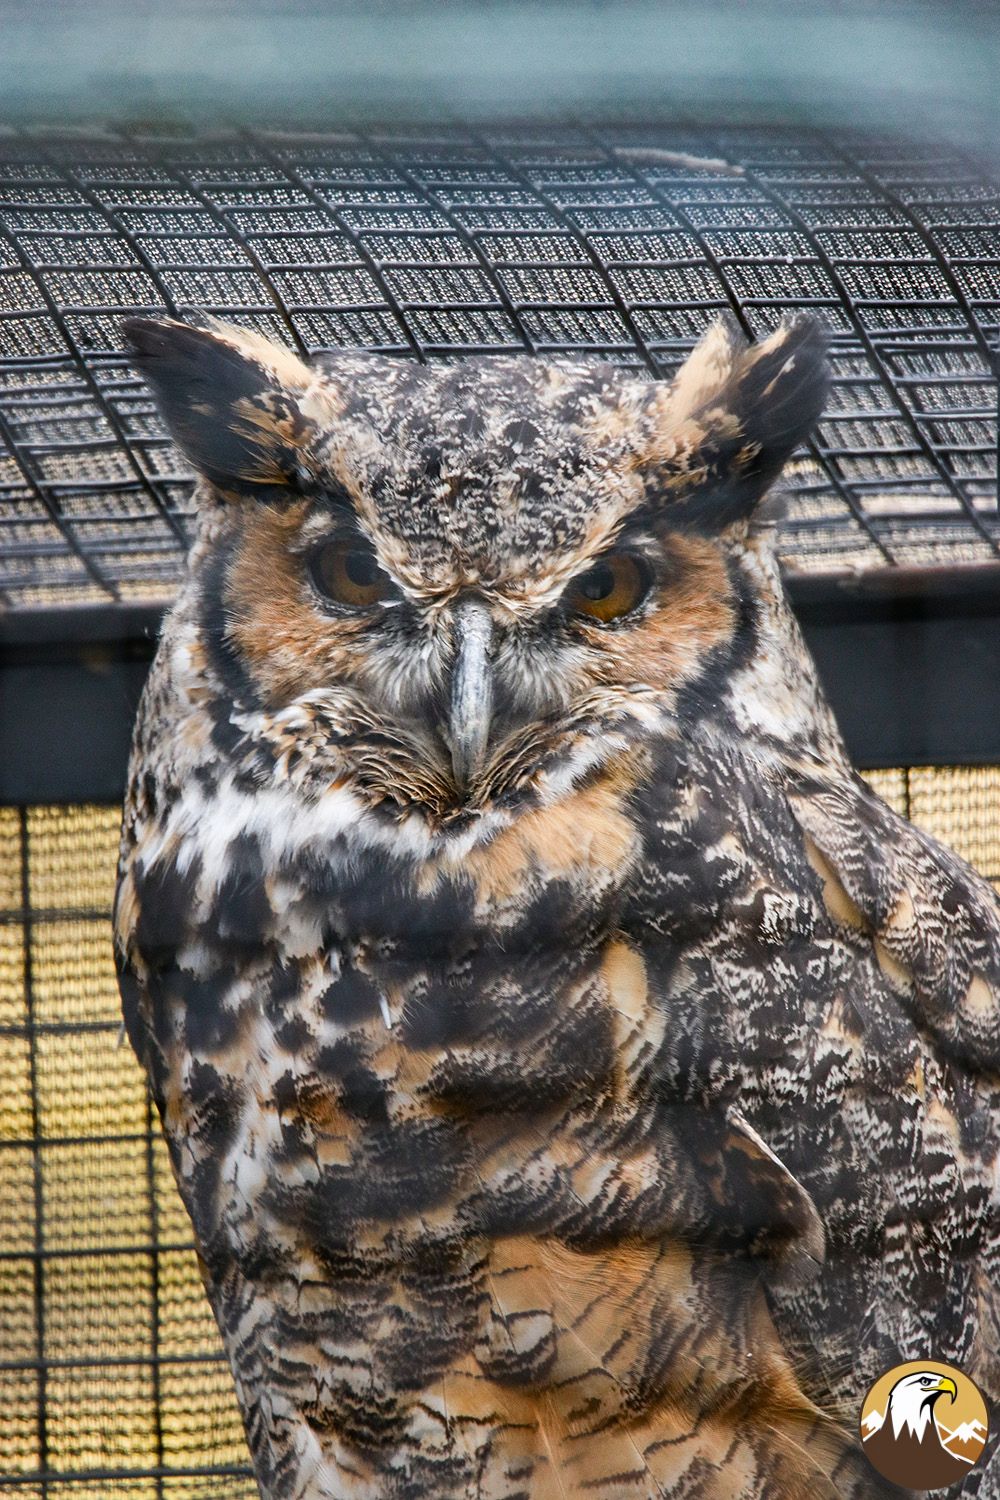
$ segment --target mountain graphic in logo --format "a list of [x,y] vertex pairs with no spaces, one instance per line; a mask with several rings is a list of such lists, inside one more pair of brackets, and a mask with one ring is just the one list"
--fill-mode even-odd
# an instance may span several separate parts
[[988,1438],[988,1416],[984,1399],[975,1384],[957,1368],[931,1360],[902,1364],[888,1371],[871,1387],[862,1406],[860,1429],[863,1451],[876,1470],[893,1483],[919,1492],[951,1486],[966,1476],[981,1456]]

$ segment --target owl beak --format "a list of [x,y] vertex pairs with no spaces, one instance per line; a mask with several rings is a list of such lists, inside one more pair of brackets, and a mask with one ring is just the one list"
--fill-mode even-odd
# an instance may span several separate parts
[[488,743],[493,704],[493,682],[490,656],[493,636],[493,624],[487,607],[478,599],[466,599],[457,606],[454,616],[455,652],[452,673],[449,736],[454,773],[458,786],[466,788],[476,780],[482,768]]

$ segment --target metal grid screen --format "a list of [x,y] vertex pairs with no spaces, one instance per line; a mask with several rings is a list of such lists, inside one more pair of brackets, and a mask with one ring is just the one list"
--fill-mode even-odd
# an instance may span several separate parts
[[[117,807],[0,808],[0,1494],[20,1500],[248,1500],[255,1494],[229,1375],[198,1275],[188,1224],[175,1189],[158,1129],[153,1129],[143,1076],[128,1046],[118,1046],[119,1005],[111,957],[110,915],[119,815]],[[890,803],[963,853],[1000,887],[1000,768],[886,770],[869,776]]]
[[727,310],[754,336],[794,308],[812,307],[826,318],[835,338],[833,399],[815,440],[793,469],[796,498],[782,541],[788,567],[809,572],[998,561],[996,388],[991,355],[1000,316],[1000,186],[982,168],[954,154],[899,142],[786,130],[683,131],[575,126],[559,130],[368,134],[149,137],[0,131],[0,600],[15,607],[164,599],[174,590],[183,554],[191,482],[121,349],[120,316],[140,310],[209,310],[308,352],[355,344],[420,359],[487,351],[590,352],[658,376],[668,374],[712,319]]

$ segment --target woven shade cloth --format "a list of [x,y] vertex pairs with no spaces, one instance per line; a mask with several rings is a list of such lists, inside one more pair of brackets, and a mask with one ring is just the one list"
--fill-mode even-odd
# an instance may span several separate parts
[[998,562],[996,390],[992,356],[1000,317],[1000,185],[983,165],[952,150],[848,133],[774,129],[688,130],[576,124],[564,127],[220,135],[0,130],[0,602],[15,609],[169,599],[179,576],[190,521],[190,477],[123,352],[119,320],[131,312],[208,310],[308,353],[359,345],[413,359],[454,359],[470,353],[592,354],[657,378],[669,375],[711,320],[726,313],[756,337],[798,308],[820,313],[832,331],[834,387],[827,415],[789,474],[795,497],[781,543],[788,570],[814,573]]

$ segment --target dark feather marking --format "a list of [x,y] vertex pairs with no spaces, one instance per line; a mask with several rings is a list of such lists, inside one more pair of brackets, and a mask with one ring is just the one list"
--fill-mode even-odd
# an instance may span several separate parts
[[[263,365],[210,331],[174,322],[130,318],[122,324],[137,369],[153,390],[168,427],[195,467],[223,490],[243,489],[261,498],[286,498],[299,466],[297,445],[283,444],[249,424],[241,403],[264,412],[270,402],[292,430],[304,437],[305,427],[291,398]],[[271,467],[282,470],[285,477],[279,483],[252,477]]]
[[234,712],[240,707],[251,709],[259,706],[259,693],[246,665],[231,641],[229,630],[228,578],[232,561],[233,544],[218,549],[208,564],[199,594],[200,637],[204,644],[221,690],[210,705],[213,740],[221,756],[227,760],[234,756],[243,736],[232,722]]
[[172,966],[176,954],[189,932],[193,898],[202,867],[201,856],[195,854],[182,874],[175,860],[162,859],[148,869],[138,869],[136,881],[140,894],[140,907],[134,935],[134,944],[148,970],[162,970]]
[[256,954],[273,924],[274,916],[265,888],[264,866],[259,839],[254,835],[240,834],[231,843],[227,851],[227,872],[220,885],[205,926],[206,935],[226,953],[233,957]]
[[328,1018],[345,1026],[350,1026],[370,1020],[380,1012],[380,1002],[378,989],[365,975],[354,969],[346,969],[324,992],[319,1002],[324,1013]]

